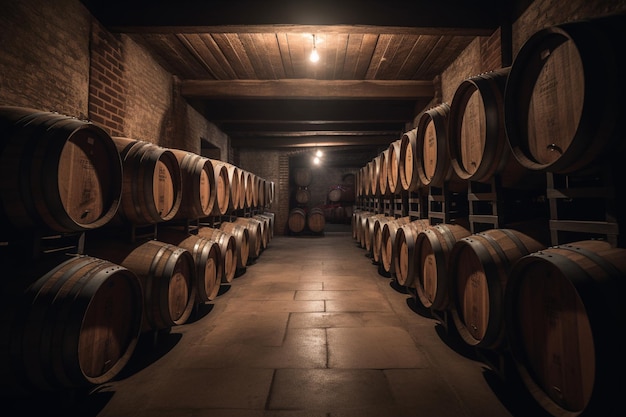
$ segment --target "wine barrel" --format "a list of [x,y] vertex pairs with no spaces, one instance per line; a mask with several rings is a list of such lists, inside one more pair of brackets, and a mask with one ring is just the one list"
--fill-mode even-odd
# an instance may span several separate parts
[[215,240],[187,233],[179,230],[164,228],[158,229],[157,240],[178,246],[189,251],[193,256],[196,268],[196,299],[198,303],[204,303],[215,299],[220,289],[221,278],[223,274],[220,249],[219,245]]
[[182,200],[180,208],[174,218],[179,219],[183,218],[190,219],[195,219],[207,217],[212,213],[216,198],[215,175],[213,171],[213,166],[208,159],[192,152],[176,149],[170,149],[174,154],[178,160],[180,167],[182,179]]
[[429,227],[421,231],[417,236],[415,252],[418,264],[417,271],[418,275],[415,284],[417,299],[425,308],[434,310],[443,311],[447,310],[449,306],[449,284],[448,264],[451,251],[457,241],[470,235],[470,231],[464,227],[456,224],[438,224]]
[[299,167],[294,169],[294,181],[296,186],[302,187],[306,187],[310,185],[312,181],[312,170],[307,167]]
[[510,69],[509,67],[467,78],[458,86],[450,106],[448,134],[448,147],[451,166],[460,179],[488,183],[497,175],[499,179],[499,184],[505,187],[523,186],[530,188],[536,181],[527,181],[530,171],[522,166],[513,155],[508,144],[504,126],[504,90]]
[[417,191],[421,185],[418,174],[416,165],[419,154],[417,146],[417,127],[404,133],[400,140],[400,165],[399,172],[402,189],[406,191]]
[[189,251],[178,246],[156,240],[129,243],[122,241],[102,239],[95,242],[86,242],[85,251],[88,255],[108,260],[129,269],[138,277],[142,287],[144,299],[142,332],[165,329],[186,323],[190,316],[196,300],[196,270],[193,256]]
[[370,175],[369,183],[370,185],[370,189],[369,191],[371,196],[381,196],[380,182],[381,168],[382,163],[381,158],[382,160],[381,153],[372,159],[369,173]]
[[366,250],[369,254],[373,254],[374,236],[374,231],[377,220],[387,216],[383,213],[380,213],[369,216],[364,219],[364,223],[363,236],[364,246]]
[[509,273],[513,264],[522,257],[545,248],[543,244],[524,234],[512,229],[493,229],[474,234],[457,241],[453,247],[449,257],[450,310],[454,324],[464,342],[468,345],[488,349],[498,349],[504,345],[504,296]]
[[395,216],[388,216],[386,215],[376,219],[373,224],[372,241],[372,259],[374,263],[379,264],[381,260],[382,255],[383,239],[383,229],[386,224],[390,222],[395,220]]
[[241,183],[242,179],[240,169],[236,166],[227,162],[223,162],[223,164],[226,168],[228,175],[228,181],[229,187],[228,191],[229,195],[229,209],[233,210],[237,210],[243,208],[243,204],[242,197],[245,202],[245,195],[242,191],[242,187]]
[[180,208],[182,200],[182,181],[180,167],[177,157],[170,150],[145,141],[121,137],[113,137],[123,163],[123,178],[122,197],[118,212],[120,220],[138,225],[155,224],[173,219]]
[[66,389],[84,388],[110,381],[124,368],[134,351],[139,337],[142,320],[142,290],[137,276],[128,269],[105,260],[88,256],[73,256],[52,269],[28,287],[19,301],[14,324],[3,331],[11,332],[10,357],[3,358],[11,362],[18,381],[28,390],[56,391]]
[[415,248],[415,244],[419,233],[430,225],[429,219],[418,219],[403,225],[396,231],[396,238],[394,243],[396,256],[394,260],[394,268],[396,276],[396,280],[400,285],[412,288],[415,284],[414,282],[417,275],[416,268],[417,264]]
[[395,273],[395,264],[394,260],[397,256],[395,242],[397,230],[403,225],[408,223],[412,220],[409,216],[405,216],[386,222],[383,226],[381,238],[381,262],[385,271],[391,273]]
[[380,196],[389,196],[391,193],[389,189],[388,174],[388,169],[389,149],[387,148],[381,152],[378,156],[379,160],[378,177],[378,188]]
[[303,231],[306,225],[306,213],[304,209],[298,208],[294,208],[289,212],[288,221],[288,230],[294,233],[299,233]]
[[248,262],[250,251],[250,235],[246,226],[241,224],[237,224],[233,222],[225,221],[220,224],[220,230],[221,230],[233,236],[236,242],[236,252],[237,268],[241,269],[245,268]]
[[254,195],[257,191],[256,187],[256,177],[253,173],[244,170],[244,182],[245,193],[244,208],[250,208],[254,207]]
[[209,162],[212,164],[215,177],[214,182],[215,183],[216,195],[215,202],[211,215],[223,215],[227,213],[231,204],[230,202],[231,194],[230,187],[231,189],[229,178],[228,169],[225,163],[219,160],[209,159]]
[[270,217],[264,214],[256,214],[251,217],[260,221],[262,225],[262,230],[261,251],[268,247],[272,237],[272,222]]
[[451,191],[461,191],[466,183],[462,182],[452,168],[448,148],[448,120],[450,109],[448,103],[442,103],[422,113],[418,121],[416,144],[418,151],[418,155],[415,166],[420,183],[427,186],[443,187],[445,183]]
[[307,225],[310,231],[316,233],[320,233],[324,231],[325,225],[325,219],[323,209],[318,207],[314,207],[309,210],[307,217]]
[[506,331],[514,362],[527,389],[544,409],[554,416],[576,416],[581,415],[598,416],[621,415],[623,388],[618,382],[622,377],[625,364],[623,336],[619,330],[625,328],[625,311],[623,305],[623,296],[626,292],[626,249],[613,247],[605,241],[589,240],[560,245],[527,255],[516,262],[511,271],[505,295],[506,319]]
[[78,232],[90,230],[103,226],[113,219],[118,209],[122,191],[122,161],[112,138],[102,129],[91,123],[60,114],[19,107],[0,106],[0,135],[3,139],[0,144],[0,225],[20,230],[38,228],[60,232]]
[[400,139],[393,142],[389,145],[387,159],[387,176],[388,190],[389,194],[398,194],[402,189],[402,185],[400,177],[401,157],[401,139]]
[[626,69],[623,46],[626,41],[623,28],[626,23],[624,16],[615,17],[568,23],[545,28],[535,33],[523,44],[511,68],[506,87],[504,100],[506,133],[514,155],[523,166],[529,169],[560,173],[569,173],[582,170],[593,164],[597,164],[617,150],[624,152],[623,121],[626,114],[623,100],[625,88],[624,73]]
[[221,262],[221,268],[222,274],[221,279],[221,283],[231,283],[233,280],[236,273],[237,265],[237,243],[234,236],[222,230],[210,227],[202,226],[197,229],[197,235],[217,242],[220,248]]
[[310,193],[308,189],[300,187],[296,190],[295,195],[295,199],[298,204],[303,204],[303,205],[307,204],[310,200]]
[[260,255],[261,251],[263,247],[263,223],[259,220],[254,218],[246,217],[238,217],[233,220],[233,223],[242,225],[248,229],[249,241],[249,261],[257,259]]

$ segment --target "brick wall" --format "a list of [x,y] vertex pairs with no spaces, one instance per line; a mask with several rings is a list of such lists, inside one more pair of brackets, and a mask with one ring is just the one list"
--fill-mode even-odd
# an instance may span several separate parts
[[88,108],[90,16],[86,9],[76,0],[59,0],[54,2],[37,0],[22,0],[18,1],[3,1],[0,13],[0,104],[35,108],[39,110],[52,110],[83,119],[87,118]]

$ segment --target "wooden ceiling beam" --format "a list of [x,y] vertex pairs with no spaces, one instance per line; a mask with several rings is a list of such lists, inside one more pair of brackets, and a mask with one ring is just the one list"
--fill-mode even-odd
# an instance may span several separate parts
[[305,136],[282,136],[244,137],[231,137],[231,146],[235,147],[252,148],[282,148],[305,147],[353,146],[357,145],[364,146],[376,146],[387,145],[393,141],[399,139],[398,133],[395,132],[388,135],[372,134],[355,134],[333,135]]
[[327,100],[332,99],[411,99],[421,97],[432,97],[434,93],[434,87],[432,81],[390,80],[323,80],[301,79],[284,79],[279,80],[181,80],[181,94],[186,97],[203,98],[229,98],[240,99],[261,98],[284,99],[308,99],[323,98]]

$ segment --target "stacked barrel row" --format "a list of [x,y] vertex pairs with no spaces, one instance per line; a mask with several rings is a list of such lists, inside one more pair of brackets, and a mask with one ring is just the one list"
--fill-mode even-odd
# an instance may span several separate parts
[[[517,372],[537,403],[552,415],[619,415],[621,389],[613,382],[620,379],[625,363],[623,352],[626,347],[619,331],[625,324],[623,305],[626,283],[626,249],[603,240],[579,240],[550,246],[532,235],[513,228],[495,228],[474,234],[460,224],[437,224],[396,213],[378,213],[362,207],[353,214],[353,236],[375,262],[399,284],[411,289],[418,304],[435,317],[449,317],[461,340],[469,346],[501,355],[511,355]],[[450,106],[444,103],[423,113],[415,127],[359,171],[358,192],[361,198],[381,197],[443,185],[460,190],[467,189],[467,181],[489,182],[496,174],[506,187],[532,187],[548,173],[566,174],[592,172],[606,164],[619,173],[625,143],[619,121],[626,115],[621,97],[625,90],[623,54],[618,52],[625,36],[614,20],[602,20],[567,24],[540,31],[530,38],[520,51],[512,67],[466,79],[457,90]]]
[[[273,184],[232,165],[180,150],[164,148],[142,141],[110,136],[94,124],[59,114],[18,107],[1,107],[0,112],[0,156],[2,180],[0,186],[1,258],[6,275],[2,283],[0,315],[5,330],[0,338],[0,352],[5,360],[0,368],[0,378],[7,391],[49,390],[54,391],[84,387],[109,381],[123,369],[133,352],[140,334],[158,331],[187,323],[196,305],[217,299],[221,285],[232,281],[237,271],[253,263],[267,246],[273,234],[274,214],[266,211],[273,199]],[[145,225],[155,226],[153,235],[127,237],[126,232]],[[178,227],[180,221],[198,220],[200,225],[195,231]]]
[[612,382],[621,375],[624,345],[618,330],[624,326],[620,307],[626,284],[626,249],[616,248],[604,241],[588,240],[550,247],[515,229],[493,229],[473,234],[462,226],[454,224],[430,225],[428,220],[389,216],[359,210],[353,216],[353,237],[379,267],[391,275],[396,282],[413,292],[420,308],[437,316],[448,314],[461,340],[469,346],[501,354],[510,350],[518,371],[527,387],[545,410],[558,416],[566,410],[578,414],[584,411],[614,409],[619,391]]

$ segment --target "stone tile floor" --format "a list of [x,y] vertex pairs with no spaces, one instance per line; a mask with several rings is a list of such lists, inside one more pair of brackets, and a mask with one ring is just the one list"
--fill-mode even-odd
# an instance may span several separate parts
[[221,293],[212,303],[201,306],[189,322],[157,337],[144,335],[128,365],[116,379],[87,394],[60,402],[65,408],[41,401],[24,405],[12,415],[34,411],[41,415],[116,417],[406,417],[541,417],[545,415],[532,401],[517,382],[501,378],[469,349],[461,344],[437,321],[414,310],[411,295],[396,288],[392,279],[382,275],[352,237],[350,229],[340,229],[320,236],[275,236],[261,256],[230,284],[223,286]]

